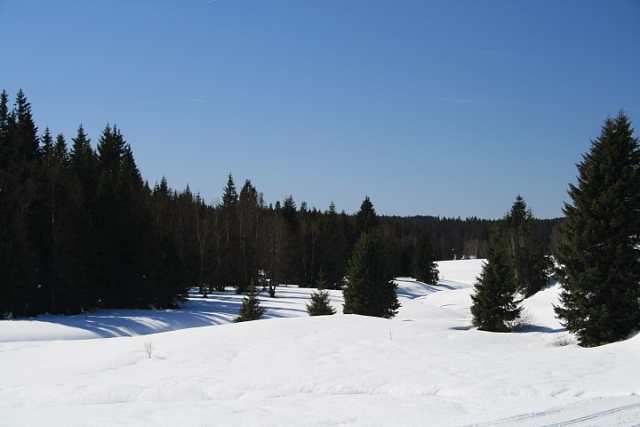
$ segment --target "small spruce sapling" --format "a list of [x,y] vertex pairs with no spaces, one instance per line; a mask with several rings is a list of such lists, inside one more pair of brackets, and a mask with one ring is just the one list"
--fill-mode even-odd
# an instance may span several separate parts
[[258,293],[252,280],[239,312],[241,315],[233,319],[235,323],[261,319],[267,310],[265,307],[260,306],[260,301],[258,297]]
[[329,295],[329,291],[317,291],[312,292],[311,297],[310,303],[305,305],[310,316],[314,316],[331,315],[335,314],[335,310],[330,304]]
[[326,282],[322,268],[319,272],[319,277],[316,282],[318,290],[313,292],[312,291],[310,303],[305,305],[310,316],[334,315],[336,311],[330,304],[329,291],[325,290],[324,289]]
[[320,269],[316,283],[318,291],[312,291],[310,303],[305,305],[310,316],[333,315],[336,311],[330,304],[329,291],[325,290],[326,281],[324,278],[324,273],[322,269]]

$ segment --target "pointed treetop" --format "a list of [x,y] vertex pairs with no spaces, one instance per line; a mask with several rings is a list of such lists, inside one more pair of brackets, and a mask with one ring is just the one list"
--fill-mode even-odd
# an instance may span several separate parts
[[526,220],[533,219],[532,211],[529,209],[527,209],[527,205],[521,195],[518,195],[515,202],[513,204],[510,212],[505,215],[504,219],[507,224],[507,226],[516,227],[523,223]]
[[80,124],[78,129],[76,138],[72,138],[73,143],[70,154],[70,158],[72,165],[83,167],[92,167],[95,159],[95,153],[90,144],[91,140],[88,137],[83,128],[82,124]]
[[224,189],[223,200],[223,206],[230,206],[236,204],[238,200],[238,196],[232,175],[230,172],[228,179],[227,185]]
[[49,127],[46,127],[43,135],[41,138],[41,142],[42,148],[41,146],[42,155],[46,157],[52,153],[53,144],[53,140]]
[[66,141],[64,135],[60,133],[57,136],[55,145],[53,149],[53,156],[64,164],[69,163],[69,154],[67,148]]
[[372,231],[374,228],[378,227],[380,223],[370,198],[366,196],[356,216],[356,220],[357,232],[359,234]]
[[289,226],[291,230],[295,232],[297,230],[299,223],[298,215],[296,205],[292,195],[289,195],[285,200],[282,207],[282,213],[283,217]]
[[240,192],[239,199],[242,203],[248,203],[252,205],[257,205],[258,203],[259,196],[256,188],[252,185],[251,181],[247,179]]

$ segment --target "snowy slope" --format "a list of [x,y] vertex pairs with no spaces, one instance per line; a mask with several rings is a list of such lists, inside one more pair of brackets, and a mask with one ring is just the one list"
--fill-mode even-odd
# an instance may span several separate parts
[[[568,343],[567,334],[553,317],[551,303],[557,300],[557,287],[549,287],[526,302],[532,325],[526,332],[506,334],[481,333],[470,326],[469,297],[482,260],[440,262],[442,284],[434,288],[404,277],[397,280],[402,307],[397,317],[391,320],[348,315],[308,318],[304,306],[312,290],[280,286],[276,300],[263,296],[262,301],[269,310],[267,320],[233,324],[241,298],[232,293],[216,294],[207,299],[194,297],[182,311],[103,312],[84,316],[54,317],[0,322],[0,426],[286,426],[401,426],[506,426],[510,425],[625,426],[640,424],[640,337],[594,349],[585,349]],[[342,293],[332,290],[332,304],[341,310]]]

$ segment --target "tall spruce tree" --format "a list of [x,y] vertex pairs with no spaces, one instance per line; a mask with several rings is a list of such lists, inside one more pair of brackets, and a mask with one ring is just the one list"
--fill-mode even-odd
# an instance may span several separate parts
[[426,228],[421,228],[417,233],[415,240],[415,247],[413,255],[412,266],[413,274],[418,281],[433,285],[437,285],[439,277],[439,272],[436,264],[435,263],[434,250],[429,230]]
[[340,218],[332,201],[329,208],[322,217],[320,223],[320,231],[323,237],[321,243],[322,265],[322,269],[329,287],[333,288],[335,283],[340,283],[344,276],[350,252],[346,234],[342,226]]
[[244,276],[241,261],[240,242],[238,219],[239,205],[239,199],[233,177],[229,173],[227,184],[223,191],[223,202],[219,210],[219,224],[216,254],[217,252],[214,286],[217,291],[224,291],[227,286],[233,286],[239,294],[242,289],[246,289],[247,283],[244,282]]
[[575,334],[581,346],[595,346],[624,339],[634,330],[640,329],[640,149],[638,139],[633,137],[633,130],[627,116],[621,111],[615,119],[608,118],[603,125],[600,136],[591,142],[591,149],[577,166],[579,172],[577,185],[570,184],[569,194],[574,204],[565,203],[566,222],[561,231],[563,238],[555,254],[560,265],[559,278],[562,289],[560,296],[561,305],[555,308],[556,314],[569,331]]
[[515,288],[526,298],[530,297],[542,289],[547,283],[550,264],[544,254],[544,250],[536,222],[531,210],[527,206],[523,198],[519,194],[509,213],[505,216],[500,235],[512,270]]
[[241,279],[239,288],[237,289],[238,293],[244,293],[251,282],[257,280],[259,268],[258,266],[259,232],[261,225],[260,204],[261,196],[252,184],[250,180],[246,180],[239,194],[238,207],[238,229],[240,256],[240,263]]
[[5,89],[0,94],[0,170],[7,168],[8,154],[8,149],[9,125],[10,113],[8,103],[9,97]]
[[97,306],[99,297],[96,282],[98,275],[98,231],[96,225],[97,210],[96,206],[98,171],[97,155],[91,146],[91,141],[80,124],[75,138],[72,138],[72,144],[68,156],[71,173],[71,190],[75,197],[70,197],[69,212],[70,232],[68,249],[70,273],[66,283],[72,284],[69,295],[75,294],[79,304],[68,303],[69,308],[74,305],[72,312],[79,312],[81,307],[85,309]]
[[100,285],[101,298],[104,304],[114,307],[144,307],[149,301],[149,295],[144,294],[143,246],[146,236],[148,223],[144,217],[142,196],[144,185],[135,163],[129,146],[125,141],[118,128],[107,125],[99,141],[97,149],[99,171],[95,214],[98,244],[97,265],[99,269],[97,280]]
[[511,330],[510,323],[519,317],[521,309],[515,297],[516,288],[510,263],[500,235],[496,233],[492,238],[491,242],[486,251],[487,262],[483,265],[481,274],[474,288],[474,292],[471,296],[472,300],[471,312],[473,317],[472,323],[481,330],[493,332],[507,332]]
[[14,160],[18,162],[29,162],[38,159],[40,153],[39,146],[39,139],[37,135],[37,128],[32,116],[31,105],[28,101],[24,92],[20,89],[17,94],[14,110],[11,115],[11,125],[10,129],[11,137],[11,142],[13,149]]
[[369,232],[363,232],[355,246],[348,268],[348,282],[343,292],[345,302],[343,308],[344,314],[355,314],[388,318],[395,317],[400,306],[396,292],[397,286],[392,280],[393,278],[389,271],[386,247],[384,237],[380,228],[376,227]]
[[40,159],[39,140],[36,127],[32,117],[31,107],[21,89],[16,96],[15,106],[12,111],[8,112],[6,91],[0,98],[0,241],[0,298],[5,310],[11,311],[18,316],[30,316],[38,313],[33,309],[34,301],[38,299],[37,285],[39,280],[38,249],[33,243],[33,214],[38,205],[38,178]]

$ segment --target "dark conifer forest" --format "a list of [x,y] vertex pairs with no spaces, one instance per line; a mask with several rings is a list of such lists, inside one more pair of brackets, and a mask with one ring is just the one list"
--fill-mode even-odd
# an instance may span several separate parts
[[[292,195],[269,205],[250,180],[237,183],[229,173],[226,187],[221,188],[222,202],[213,206],[188,187],[183,190],[172,189],[166,179],[152,185],[144,180],[136,164],[132,149],[116,125],[107,125],[93,143],[80,124],[75,136],[53,135],[49,129],[39,130],[34,121],[31,106],[20,90],[11,109],[7,93],[3,90],[0,101],[0,311],[20,317],[44,314],[74,314],[99,308],[173,308],[186,298],[188,289],[198,287],[203,294],[230,289],[244,293],[252,282],[269,289],[271,296],[276,296],[277,284],[294,284],[306,287],[314,286],[322,274],[326,288],[341,287],[354,246],[363,228],[371,221],[378,222],[386,243],[389,267],[393,276],[411,275],[417,237],[430,232],[434,260],[444,260],[481,257],[499,220],[444,218],[430,216],[361,218],[338,210],[333,204],[324,210],[296,203]],[[546,254],[551,252],[561,219],[536,220]]]

